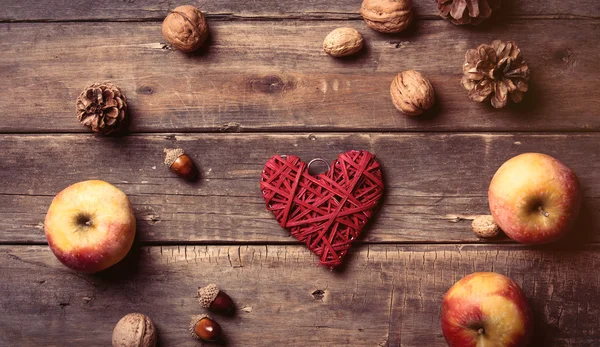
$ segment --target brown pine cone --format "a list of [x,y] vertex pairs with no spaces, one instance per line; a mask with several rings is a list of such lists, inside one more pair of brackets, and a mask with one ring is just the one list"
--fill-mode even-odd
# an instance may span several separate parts
[[109,82],[95,83],[86,87],[77,99],[76,108],[79,121],[84,125],[90,127],[94,132],[102,134],[109,134],[119,129],[125,122],[127,105],[125,96],[116,85]]
[[445,19],[449,19],[452,23],[457,25],[470,24],[475,25],[479,24],[490,16],[493,10],[497,10],[501,4],[501,0],[436,0],[438,12],[441,17]]
[[476,49],[471,49],[466,52],[461,83],[464,88],[469,91],[469,98],[474,101],[481,102],[491,97],[491,105],[498,109],[506,106],[508,95],[516,103],[521,101],[524,93],[528,91],[528,83],[530,76],[530,71],[522,56],[521,51],[513,41],[504,42],[496,39],[491,45],[482,44]]

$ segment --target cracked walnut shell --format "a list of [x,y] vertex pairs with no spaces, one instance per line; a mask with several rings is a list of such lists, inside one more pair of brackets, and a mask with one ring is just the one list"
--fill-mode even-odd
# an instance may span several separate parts
[[484,238],[490,238],[495,237],[499,234],[500,228],[491,215],[482,215],[475,218],[472,222],[472,229],[475,234],[479,237]]
[[384,33],[397,33],[402,31],[408,27],[413,17],[412,4],[412,0],[363,0],[360,13],[368,26],[377,31]]
[[435,101],[434,90],[428,79],[418,72],[413,70],[408,70],[400,73],[394,78],[390,87],[390,94],[395,107],[401,112],[409,116],[414,116],[419,115],[432,107]]
[[363,46],[363,37],[357,30],[347,27],[341,27],[343,28],[338,28],[330,32],[325,38],[323,44],[323,48],[326,53],[334,57],[339,57],[351,55],[361,50]]
[[208,36],[208,26],[204,15],[200,10],[193,6],[189,5],[184,5],[176,8],[170,12],[164,20],[162,26],[162,33],[165,39],[175,48],[184,52],[191,52],[196,50],[202,46]]

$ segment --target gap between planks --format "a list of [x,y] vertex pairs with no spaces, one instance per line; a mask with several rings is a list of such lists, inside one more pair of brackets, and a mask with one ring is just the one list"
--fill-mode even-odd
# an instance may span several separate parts
[[[356,13],[334,13],[325,12],[321,13],[315,12],[310,13],[297,14],[286,16],[267,16],[259,15],[255,16],[249,15],[225,14],[207,14],[205,18],[215,21],[286,21],[292,20],[301,21],[346,21],[353,20],[362,21],[362,17]],[[159,17],[139,18],[125,18],[73,19],[10,19],[0,18],[0,23],[105,23],[120,22],[159,23],[164,20],[164,16]],[[600,17],[576,15],[566,15],[558,14],[556,15],[510,15],[501,17],[505,20],[596,20]],[[415,21],[422,20],[442,21],[445,19],[432,15],[415,16]]]

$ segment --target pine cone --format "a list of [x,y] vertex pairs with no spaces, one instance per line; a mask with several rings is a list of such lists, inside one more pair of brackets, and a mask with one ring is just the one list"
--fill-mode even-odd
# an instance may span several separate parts
[[503,108],[507,103],[508,94],[515,103],[521,102],[524,93],[528,91],[528,83],[530,76],[530,71],[522,56],[521,51],[513,41],[503,42],[497,39],[490,45],[482,44],[476,49],[471,49],[466,52],[461,83],[464,88],[469,91],[469,98],[474,101],[481,102],[491,97],[491,104],[496,108]]
[[476,25],[480,23],[491,15],[493,10],[497,10],[501,4],[501,0],[436,0],[438,12],[441,17],[445,19],[449,19],[452,23],[458,25],[469,24]]
[[127,105],[126,98],[117,86],[109,82],[95,83],[86,87],[77,99],[76,106],[79,121],[84,125],[88,126],[95,132],[102,134],[109,134],[119,129],[125,122]]

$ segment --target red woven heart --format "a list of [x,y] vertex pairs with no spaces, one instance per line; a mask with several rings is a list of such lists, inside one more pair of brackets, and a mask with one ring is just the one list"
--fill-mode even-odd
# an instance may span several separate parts
[[290,233],[318,255],[321,264],[332,268],[340,265],[351,244],[360,234],[363,228],[373,214],[382,196],[384,186],[380,166],[374,155],[366,151],[350,151],[339,155],[328,172],[315,176],[309,174],[307,165],[296,156],[274,156],[265,164],[260,185],[268,209],[274,213],[276,219],[282,227],[289,229]]

